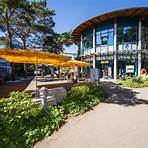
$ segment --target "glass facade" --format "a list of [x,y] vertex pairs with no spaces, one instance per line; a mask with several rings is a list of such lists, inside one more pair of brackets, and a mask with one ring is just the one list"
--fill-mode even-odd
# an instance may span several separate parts
[[83,33],[83,52],[82,53],[84,54],[91,53],[91,49],[93,48],[93,30],[91,29],[87,30]]
[[98,24],[95,29],[96,29],[96,48],[99,49],[99,52],[103,51],[108,50],[110,46],[113,46],[114,42],[114,29],[113,31],[114,22],[112,21],[110,21],[102,24]]
[[142,49],[144,49],[148,50],[148,24],[145,20],[142,25]]
[[108,29],[104,30],[96,32],[96,46],[102,46],[107,45],[105,46],[109,45],[113,45],[113,29]]
[[132,20],[132,22],[129,18],[129,20],[124,18],[124,20],[122,17],[122,21],[120,18],[117,24],[117,44],[118,50],[124,50],[137,49],[138,45],[137,47],[138,43],[138,21],[136,20]]
[[[117,50],[134,50],[138,49],[138,18],[129,18],[123,17],[125,18],[118,18],[117,21]],[[114,20],[106,22],[93,26],[95,28],[96,34],[95,32],[96,38],[95,42],[96,44],[96,48],[99,49],[98,52],[109,51],[113,51],[114,47]],[[83,46],[81,52],[81,54],[90,54],[92,50],[93,46],[93,28],[85,30],[82,34],[83,38],[83,43],[82,41]],[[144,22],[142,25],[142,49],[148,49],[148,23]],[[80,49],[80,42],[79,44],[78,43]]]
[[87,50],[93,48],[93,36],[91,35],[84,37],[83,42],[84,46],[84,50]]
[[[126,70],[128,66],[134,67],[131,75],[140,76],[141,68],[144,68],[148,70],[148,57],[147,53],[148,47],[148,28],[147,13],[147,9],[135,9],[135,10],[123,11],[125,13],[117,13],[115,12],[107,14],[101,15],[85,22],[85,23],[79,26],[83,26],[77,29],[76,36],[77,41],[80,33],[83,37],[81,51],[85,51],[83,52],[88,54],[86,56],[84,55],[84,61],[88,62],[88,61],[93,63],[93,67],[99,68],[100,72],[100,76],[104,77],[109,76],[109,78],[114,78],[115,80],[119,77],[130,73]],[[95,56],[92,51],[95,51]],[[82,35],[81,31],[83,32]]]

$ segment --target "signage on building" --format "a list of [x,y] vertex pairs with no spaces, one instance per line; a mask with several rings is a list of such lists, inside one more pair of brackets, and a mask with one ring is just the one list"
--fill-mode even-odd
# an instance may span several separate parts
[[127,49],[129,49],[129,44],[126,44],[125,47]]
[[134,65],[126,65],[126,73],[134,73]]
[[108,61],[101,61],[101,64],[108,64],[110,62]]

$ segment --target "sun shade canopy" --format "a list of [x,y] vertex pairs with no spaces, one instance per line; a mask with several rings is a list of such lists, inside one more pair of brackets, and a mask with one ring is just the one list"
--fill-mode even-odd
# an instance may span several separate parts
[[35,64],[60,64],[60,63],[68,61],[70,59],[66,56],[60,55],[52,53],[46,52],[36,51],[32,50],[12,49],[0,49],[0,58],[2,58],[10,62],[17,63]]
[[61,63],[59,66],[62,67],[72,67],[77,66],[84,67],[91,66],[91,64],[81,61],[73,60],[69,60],[69,61]]

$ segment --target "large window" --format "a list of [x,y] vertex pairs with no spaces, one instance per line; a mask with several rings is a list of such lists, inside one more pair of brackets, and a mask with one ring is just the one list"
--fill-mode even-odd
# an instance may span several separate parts
[[145,23],[142,28],[142,49],[147,49],[148,51],[148,24],[146,27]]
[[131,28],[133,27],[130,26],[128,27],[124,27],[123,30],[124,43],[129,43],[131,40],[131,34],[132,36],[131,32]]
[[118,44],[122,44],[123,38],[123,28],[121,26],[119,29],[118,27],[117,34],[117,40]]
[[137,36],[138,38],[137,33],[137,26],[125,26],[121,27],[122,26],[118,27],[117,32],[117,41],[118,45],[123,45],[121,46],[122,48],[123,49],[132,49],[137,48]]
[[113,29],[104,29],[106,30],[98,31],[96,34],[96,45],[99,46],[109,45],[113,45]]
[[84,53],[89,53],[93,47],[93,30],[92,29],[88,29],[89,30],[85,30],[83,33],[83,47]]
[[93,47],[93,37],[94,36],[90,35],[83,38],[83,40],[84,50],[88,49],[92,49]]
[[110,29],[108,33],[108,45],[113,45],[114,43],[114,36],[113,29]]

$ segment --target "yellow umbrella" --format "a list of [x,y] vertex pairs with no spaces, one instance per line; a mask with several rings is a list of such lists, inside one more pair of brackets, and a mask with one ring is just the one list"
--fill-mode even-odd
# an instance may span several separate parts
[[33,64],[59,64],[61,61],[58,59],[49,59],[39,58],[31,57],[15,56],[16,57],[12,56],[7,56],[9,55],[5,56],[1,56],[1,58],[3,58],[10,62],[17,63]]
[[[46,52],[37,51],[31,50],[24,50],[20,49],[22,50],[16,49],[0,49],[0,58],[4,58],[6,60],[10,62],[17,63],[34,64],[36,65],[36,72],[37,70],[37,64],[59,64],[59,63],[68,61],[70,59],[66,56],[60,55],[52,53]],[[36,90],[37,88],[37,71],[36,73]]]
[[55,64],[63,62],[68,61],[68,57],[66,56],[56,54],[47,52],[34,51],[26,50],[10,49],[0,49],[0,58],[4,58],[6,60],[10,62],[19,63],[37,64]]
[[73,67],[77,66],[84,67],[90,66],[90,64],[82,61],[73,60],[69,60],[69,61],[61,63],[59,66],[64,67]]

